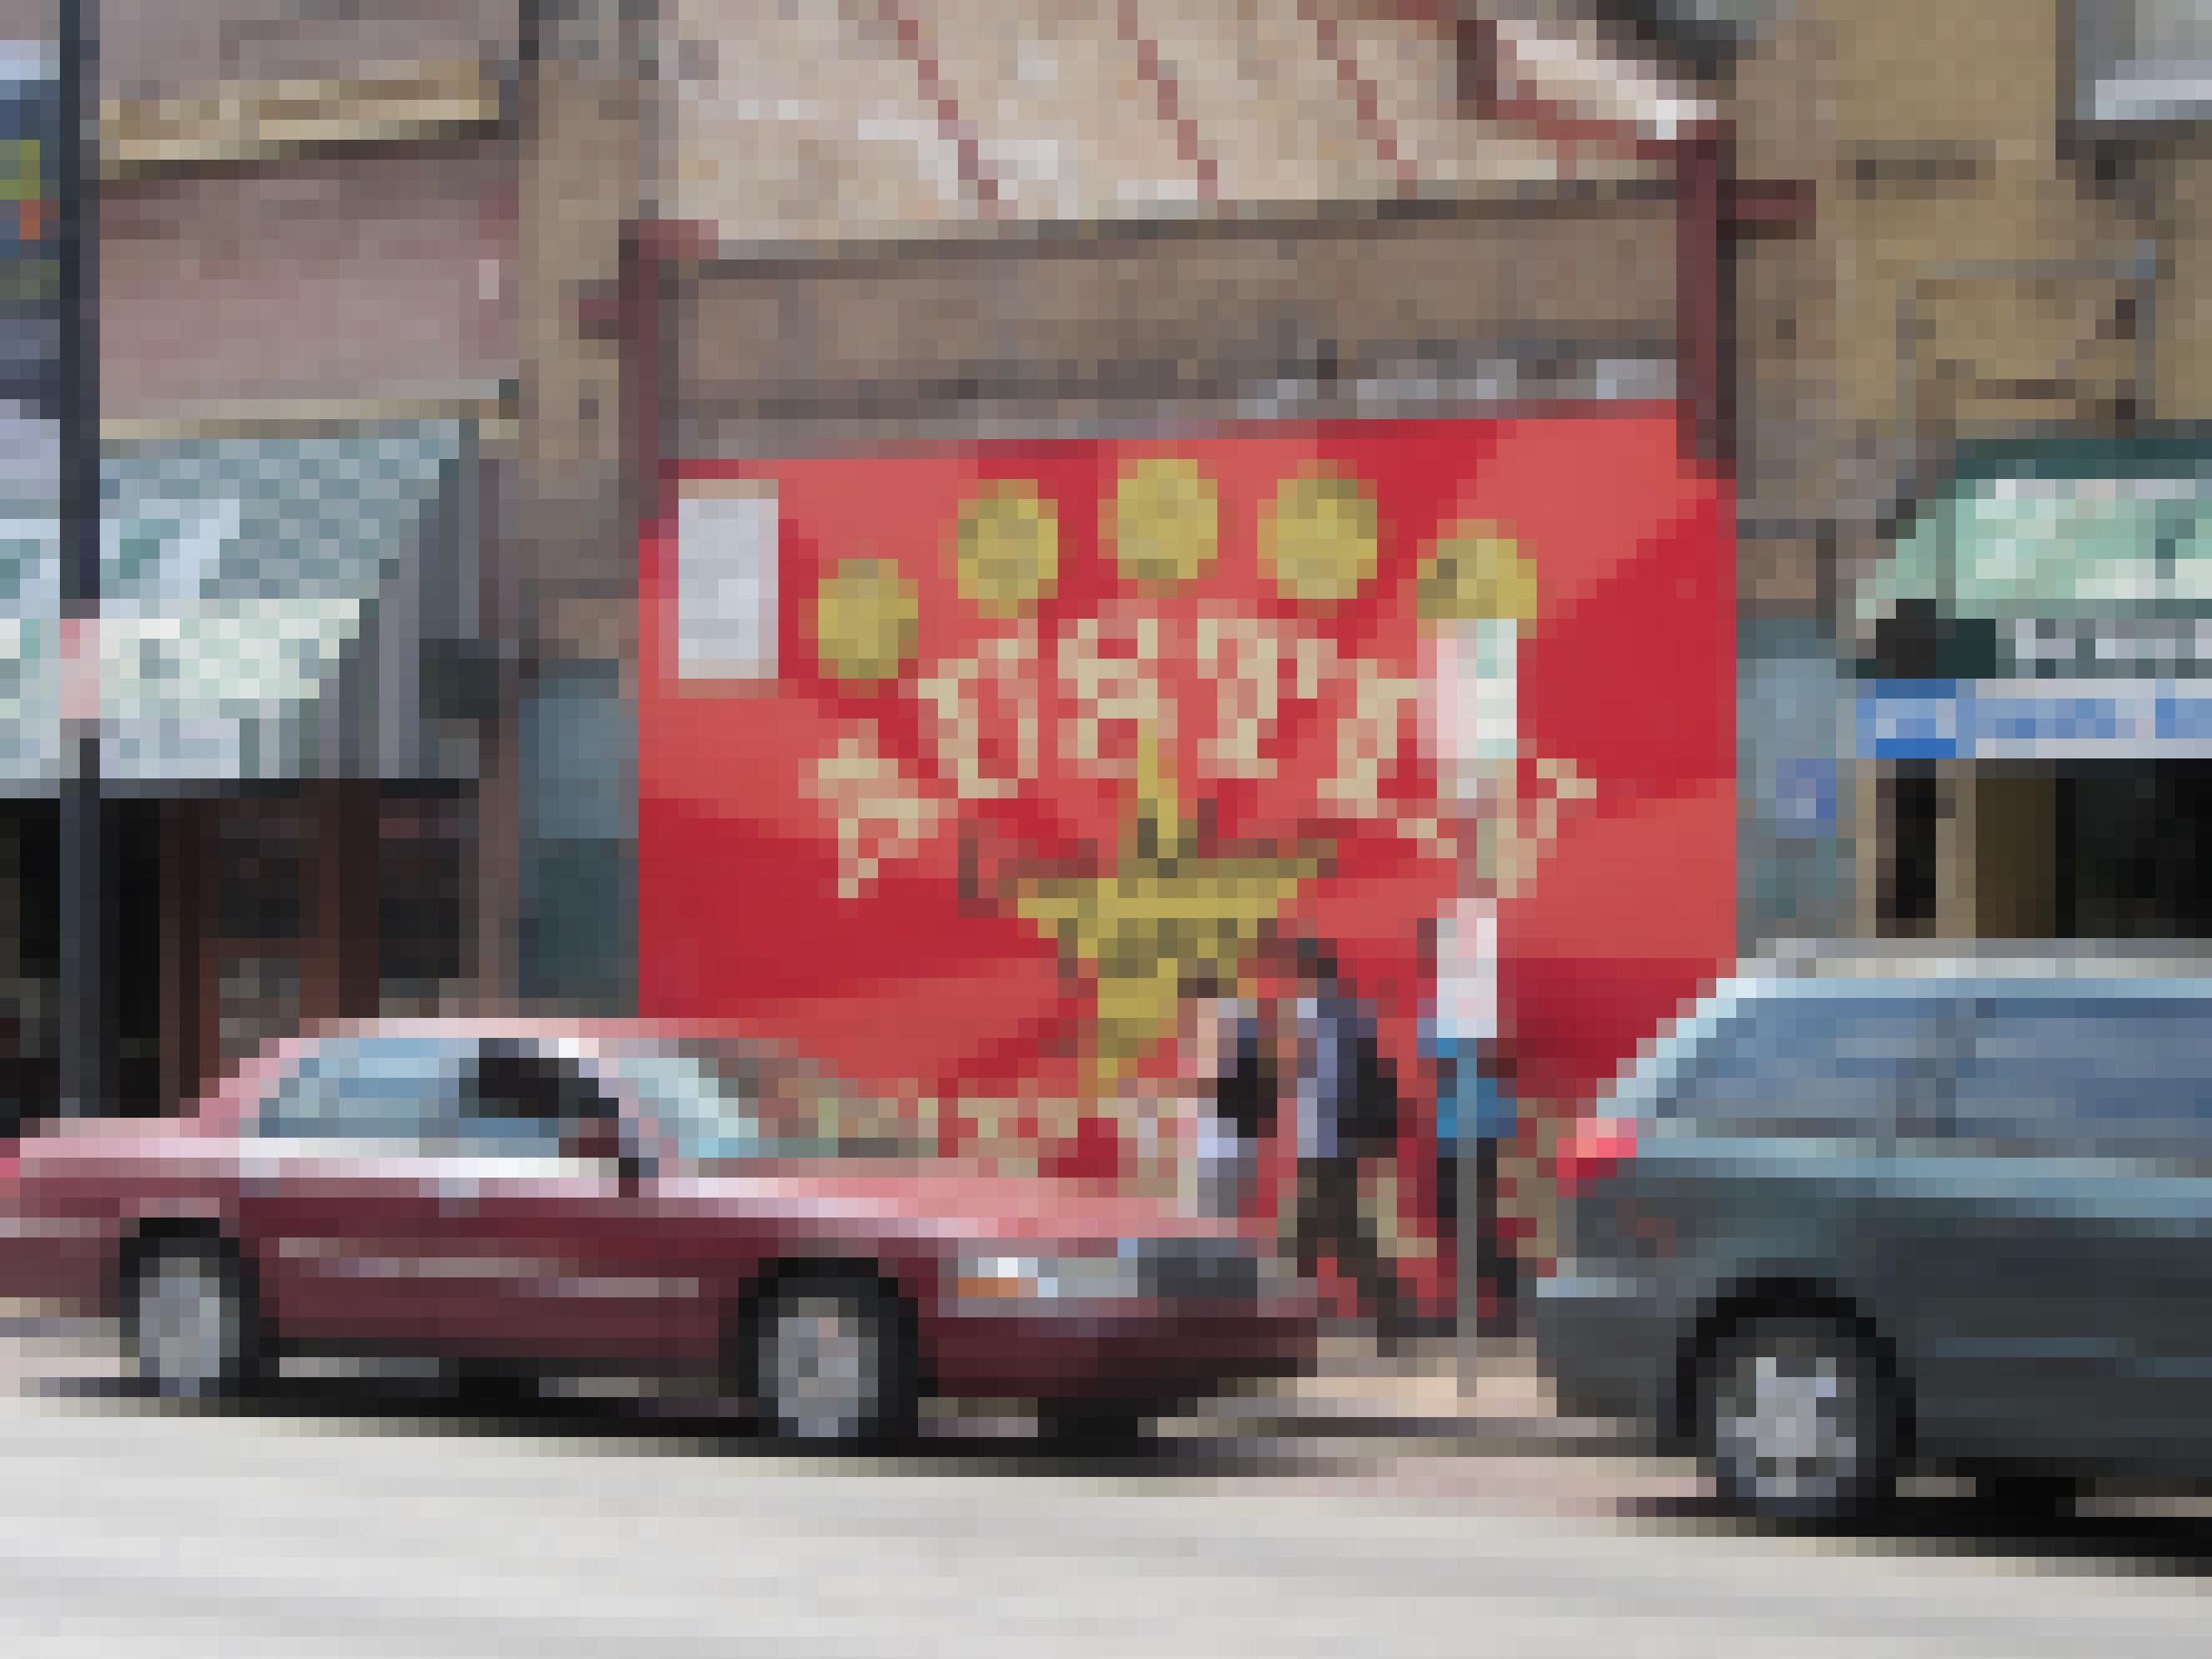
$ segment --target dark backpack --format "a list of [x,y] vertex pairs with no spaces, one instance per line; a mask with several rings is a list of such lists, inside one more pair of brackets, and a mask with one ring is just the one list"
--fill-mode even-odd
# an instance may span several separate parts
[[1347,1115],[1339,1130],[1354,1150],[1370,1155],[1395,1150],[1401,1131],[1401,1101],[1395,1071],[1382,1053],[1371,1022],[1363,1015],[1354,1020],[1353,1054]]
[[1248,1022],[1240,1022],[1235,1064],[1216,1085],[1215,1113],[1245,1140],[1260,1140],[1272,1131],[1277,1111],[1278,1079],[1257,1033]]

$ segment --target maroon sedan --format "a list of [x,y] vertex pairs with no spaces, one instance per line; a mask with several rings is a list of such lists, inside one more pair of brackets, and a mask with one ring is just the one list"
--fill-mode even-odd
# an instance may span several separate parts
[[319,1351],[430,1357],[465,1367],[713,1376],[757,1407],[779,1437],[850,1442],[900,1434],[925,1393],[1031,1400],[1065,1427],[1119,1427],[1247,1377],[1295,1373],[1311,1358],[1316,1306],[1263,1253],[1222,1227],[1152,1204],[931,1160],[824,1075],[761,1045],[640,1026],[451,1020],[371,1022],[279,1043],[182,1119],[58,1127],[20,1142],[0,1179],[0,1294],[54,1300],[121,1317],[148,1384],[173,1396],[239,1389],[282,1353]]

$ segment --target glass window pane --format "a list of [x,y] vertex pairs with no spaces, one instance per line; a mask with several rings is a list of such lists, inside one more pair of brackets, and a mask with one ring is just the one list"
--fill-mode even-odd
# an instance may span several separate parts
[[1881,1133],[1896,1104],[1924,1096],[1940,1063],[1938,1006],[1916,998],[1786,996],[1761,1001],[1727,1019],[1685,1091],[1682,1111],[1706,1133],[1751,1136],[1850,1138]]
[[465,1050],[456,1043],[432,1039],[391,1037],[334,1041],[320,1044],[281,1083],[264,1107],[258,1130],[264,1136],[383,1141],[415,1148],[454,1118]]
[[608,1074],[634,1093],[645,1120],[647,1140],[664,1156],[685,1163],[722,1163],[734,1160],[927,1156],[932,1149],[892,1103],[858,1093],[807,1064],[739,1043],[696,1040],[629,1048],[604,1060]]
[[216,927],[221,938],[238,941],[288,941],[303,938],[307,931],[309,834],[304,817],[295,811],[282,807],[253,813],[226,812],[218,820],[216,836]]
[[435,1013],[439,995],[465,976],[466,947],[472,925],[469,894],[473,822],[465,803],[438,799],[386,800],[382,806],[377,858],[380,1008],[385,1014]]
[[1973,1139],[2015,1144],[2058,1155],[2194,1158],[2212,1152],[2212,1009],[2191,997],[2085,997],[2005,1000],[1986,1006],[1979,1019],[1972,1058],[1960,1073],[1955,1110],[1959,1133]]

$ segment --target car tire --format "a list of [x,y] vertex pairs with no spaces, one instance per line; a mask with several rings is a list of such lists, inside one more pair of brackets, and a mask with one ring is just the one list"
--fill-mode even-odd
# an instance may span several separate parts
[[1866,1341],[1841,1320],[1819,1315],[1753,1315],[1729,1326],[1705,1355],[1698,1370],[1697,1443],[1724,1505],[1751,1518],[1790,1524],[1835,1524],[1862,1518],[1889,1499],[1894,1489],[1899,1406],[1895,1389]]
[[2064,1474],[2008,1466],[1987,1465],[1969,1468],[1976,1504],[1990,1517],[2008,1526],[2044,1526],[2063,1518],[2071,1510],[2082,1492],[2080,1480]]
[[899,1303],[876,1283],[856,1274],[787,1279],[763,1297],[749,1318],[748,1380],[763,1432],[779,1442],[840,1447],[876,1446],[902,1441],[914,1432],[918,1401],[910,1326]]
[[1133,1449],[1147,1441],[1158,1407],[1144,1402],[1078,1401],[1050,1402],[1037,1408],[1041,1438],[1059,1451],[1111,1452]]
[[262,1379],[263,1329],[258,1302],[244,1267],[230,1247],[213,1240],[185,1239],[156,1243],[136,1264],[129,1281],[126,1312],[128,1333],[141,1383],[163,1398],[204,1400],[238,1395]]
[[520,1407],[536,1403],[540,1398],[538,1373],[527,1364],[496,1360],[471,1359],[453,1362],[444,1368],[452,1389],[465,1405],[489,1407]]

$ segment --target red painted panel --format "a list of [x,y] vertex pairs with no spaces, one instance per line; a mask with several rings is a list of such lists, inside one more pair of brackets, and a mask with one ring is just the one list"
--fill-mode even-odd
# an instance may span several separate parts
[[[1021,1098],[1012,1119],[1046,1158],[1112,1167],[1126,1134],[1099,1114],[1079,1129],[1039,1105],[1084,1093],[1095,1036],[1096,972],[1009,902],[1007,872],[1101,873],[1134,849],[1133,720],[1119,720],[1114,696],[1150,696],[1164,756],[1187,805],[1204,801],[1217,852],[1326,841],[1334,856],[1289,907],[1295,918],[1338,940],[1347,975],[1382,1010],[1386,1042],[1419,1092],[1418,1024],[1431,990],[1420,936],[1473,876],[1410,829],[1438,811],[1432,724],[1419,712],[1425,633],[1416,597],[1423,558],[1453,526],[1492,525],[1534,568],[1538,609],[1519,649],[1519,776],[1525,798],[1559,794],[1532,884],[1504,906],[1500,977],[1524,1076],[1535,1093],[1584,1097],[1734,951],[1734,562],[1728,489],[1686,460],[1675,410],[1642,407],[1519,419],[1266,425],[1178,441],[1013,442],[746,464],[671,463],[665,510],[641,546],[639,1000],[644,1016],[744,1018],[778,1031],[866,1079],[943,1101],[956,1138],[975,1116],[961,1100]],[[675,678],[673,550],[677,498],[701,481],[738,477],[774,487],[778,526],[778,677],[747,685]],[[1355,591],[1329,603],[1285,595],[1261,556],[1262,526],[1284,481],[1320,467],[1352,481],[1375,516],[1376,564]],[[955,546],[962,504],[1007,480],[1031,488],[1057,523],[1058,579],[1016,615],[993,615],[962,592]],[[1213,491],[1214,556],[1164,592],[1117,568],[1109,527],[1117,480],[1160,459],[1194,467]],[[857,685],[824,669],[813,633],[820,583],[850,559],[882,561],[912,586],[914,629],[894,675]],[[917,820],[909,836],[858,840],[817,785],[820,766],[847,745],[896,778]],[[1363,697],[1394,678],[1414,684],[1364,811],[1323,787],[1351,752]],[[1419,1237],[1426,1108],[1413,1113],[1401,1207]],[[958,733],[1001,796],[963,799]],[[1239,715],[1265,714],[1241,766],[1220,745]],[[947,722],[928,688],[973,669]],[[1080,680],[1085,651],[1121,672],[1103,691]]]

